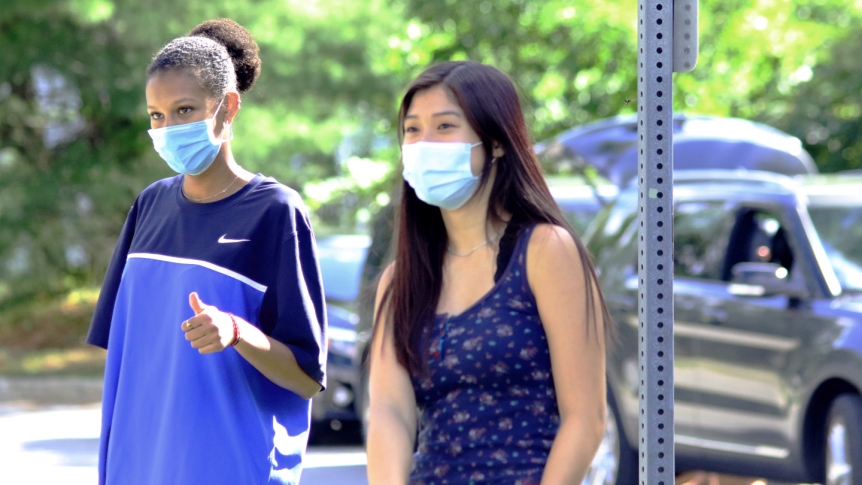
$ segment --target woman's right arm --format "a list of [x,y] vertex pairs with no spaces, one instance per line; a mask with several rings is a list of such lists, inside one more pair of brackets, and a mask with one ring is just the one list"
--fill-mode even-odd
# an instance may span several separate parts
[[384,317],[377,321],[376,317],[381,310],[381,302],[382,296],[392,279],[394,265],[390,265],[384,272],[378,286],[375,310],[375,321],[383,327],[377,329],[371,345],[370,365],[370,378],[369,425],[367,441],[368,477],[370,485],[398,485],[407,483],[411,467],[417,423],[417,411],[413,387],[408,372],[397,361],[390,322]]

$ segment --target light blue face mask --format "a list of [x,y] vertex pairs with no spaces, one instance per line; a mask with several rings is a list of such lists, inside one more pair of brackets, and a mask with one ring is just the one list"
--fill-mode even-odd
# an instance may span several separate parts
[[418,142],[402,146],[403,177],[415,191],[419,199],[429,204],[448,210],[460,209],[473,195],[479,186],[480,177],[472,174],[471,163],[472,148],[483,144],[424,142]]
[[218,140],[214,133],[214,120],[224,100],[221,101],[212,117],[201,121],[153,129],[147,131],[153,140],[154,148],[173,170],[180,174],[199,175],[208,169],[216,158],[223,141],[230,141],[232,133],[229,122],[225,121],[223,132],[229,135]]

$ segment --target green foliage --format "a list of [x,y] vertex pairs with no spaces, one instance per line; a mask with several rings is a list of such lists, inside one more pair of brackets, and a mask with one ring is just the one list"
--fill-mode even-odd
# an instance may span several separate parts
[[[76,287],[98,287],[126,213],[136,194],[152,181],[172,174],[151,149],[144,99],[145,66],[160,47],[207,18],[231,17],[250,29],[260,46],[264,69],[257,86],[243,98],[243,108],[235,124],[234,154],[244,167],[270,175],[303,191],[320,231],[360,231],[386,203],[397,174],[398,153],[395,118],[399,93],[412,78],[431,63],[452,59],[470,59],[493,64],[510,74],[520,88],[535,140],[543,140],[574,126],[600,118],[632,112],[637,108],[636,45],[637,41],[636,4],[626,0],[576,3],[560,0],[314,0],[188,0],[5,0],[0,16],[0,328],[29,305],[50,307]],[[759,119],[801,137],[823,171],[858,168],[862,150],[859,120],[862,109],[862,76],[855,64],[855,49],[862,41],[862,0],[700,0],[700,60],[694,72],[675,76],[674,103],[676,110]]]

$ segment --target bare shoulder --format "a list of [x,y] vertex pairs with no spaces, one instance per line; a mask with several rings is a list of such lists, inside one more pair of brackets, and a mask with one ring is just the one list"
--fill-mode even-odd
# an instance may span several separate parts
[[394,261],[389,263],[383,271],[379,280],[378,287],[378,293],[388,287],[394,277],[395,263]]
[[583,270],[579,249],[572,234],[565,228],[558,225],[543,223],[535,227],[527,248],[527,275],[532,287],[538,287],[549,285],[555,285],[562,279],[568,279],[573,275],[580,274]]
[[578,255],[578,248],[571,233],[565,228],[558,225],[547,223],[536,224],[528,246],[528,258],[530,254],[544,258],[550,257],[550,258],[568,255]]
[[376,321],[376,316],[381,309],[380,307],[383,302],[383,297],[387,290],[391,285],[394,276],[395,262],[393,261],[383,270],[378,283],[375,301],[375,319]]

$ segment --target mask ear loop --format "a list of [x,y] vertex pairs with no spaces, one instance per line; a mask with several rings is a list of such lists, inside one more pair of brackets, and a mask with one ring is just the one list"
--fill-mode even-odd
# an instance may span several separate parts
[[[230,121],[226,120],[223,123],[221,142],[228,141],[232,141],[233,135],[232,125]],[[219,104],[212,117],[214,123],[218,112],[223,104],[225,98],[222,98]]]

